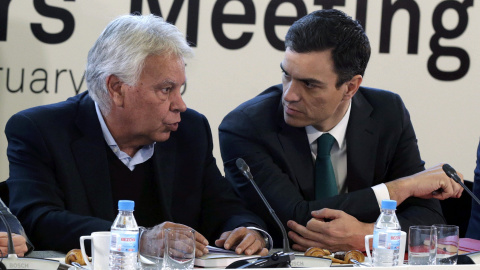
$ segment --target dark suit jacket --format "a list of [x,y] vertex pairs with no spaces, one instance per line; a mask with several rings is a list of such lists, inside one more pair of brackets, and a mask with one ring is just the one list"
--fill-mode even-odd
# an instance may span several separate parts
[[[79,247],[79,237],[95,231],[109,231],[115,216],[107,158],[107,148],[95,110],[94,103],[86,92],[64,102],[30,109],[17,113],[8,121],[5,131],[8,141],[7,153],[10,165],[10,176],[7,181],[10,191],[10,208],[23,224],[30,239],[37,248],[65,251]],[[262,221],[244,208],[242,201],[236,196],[230,185],[222,176],[217,167],[212,152],[213,145],[210,129],[206,117],[190,109],[181,115],[182,120],[177,131],[172,133],[168,141],[155,144],[155,151],[153,155],[155,180],[159,188],[158,197],[161,205],[151,205],[163,214],[164,220],[181,223],[192,227],[208,238],[211,244],[223,232],[241,226],[257,225],[260,229],[265,227]]]
[[[480,240],[480,205],[476,201],[472,199],[472,207],[470,219],[468,226],[468,231],[467,229],[466,237]],[[473,188],[473,192],[476,196],[480,198],[480,144],[477,150],[477,165],[475,169],[475,172]]]
[[[263,218],[269,216],[264,207],[256,206],[261,204],[251,186],[239,172],[235,165],[235,159],[242,157],[250,167],[256,182],[285,226],[288,220],[294,220],[304,225],[311,217],[311,211],[327,207],[342,210],[364,222],[375,222],[380,213],[375,195],[370,187],[416,173],[424,170],[424,163],[420,158],[417,142],[408,112],[399,96],[390,92],[361,87],[353,98],[351,113],[346,133],[347,147],[347,179],[348,193],[329,198],[314,200],[314,165],[305,128],[297,128],[287,125],[284,120],[281,102],[282,86],[278,85],[266,90],[256,97],[242,104],[226,116],[219,127],[220,146],[227,180],[233,183],[236,190]],[[403,230],[407,231],[410,225],[445,223],[438,200],[426,200],[410,198],[398,207],[397,212]],[[271,220],[267,220],[270,234],[278,230]],[[278,234],[273,242],[278,243]]]

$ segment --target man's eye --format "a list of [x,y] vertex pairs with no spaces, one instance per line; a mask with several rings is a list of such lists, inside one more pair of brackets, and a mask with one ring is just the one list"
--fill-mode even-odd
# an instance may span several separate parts
[[304,81],[304,84],[306,88],[311,89],[315,88],[320,87],[318,84],[307,81]]
[[160,89],[161,92],[165,94],[168,94],[171,90],[171,89],[169,86],[168,88],[164,88]]

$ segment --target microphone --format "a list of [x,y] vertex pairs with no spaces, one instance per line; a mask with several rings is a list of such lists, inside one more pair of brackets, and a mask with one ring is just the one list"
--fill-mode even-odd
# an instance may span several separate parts
[[461,180],[457,173],[455,169],[448,164],[444,164],[442,167],[442,168],[448,177],[449,177],[462,186],[467,193],[480,205],[480,201],[468,188]]
[[52,260],[47,259],[18,257],[15,252],[13,243],[12,234],[11,228],[5,217],[3,210],[7,208],[4,207],[0,207],[0,218],[4,224],[7,231],[8,243],[8,257],[6,258],[0,259],[0,269],[31,269],[54,270],[67,270],[70,268],[66,265],[62,264],[58,261]]
[[266,199],[254,181],[249,167],[241,157],[236,160],[236,166],[251,183],[274,219],[281,231],[283,240],[283,252],[281,251],[275,253],[269,256],[257,258],[257,261],[249,260],[241,260],[233,263],[226,268],[264,268],[287,267],[300,267],[304,268],[319,267],[330,267],[332,262],[330,259],[318,257],[310,257],[302,255],[296,255],[291,251],[286,231],[284,227],[275,212]]
[[253,178],[252,174],[250,172],[250,168],[242,158],[237,158],[236,163],[237,167],[247,179],[249,179],[255,189],[257,193],[260,197],[277,224],[280,228],[282,234],[283,242],[283,252],[287,253],[291,252],[287,234],[285,229],[275,212],[266,199],[254,181]]

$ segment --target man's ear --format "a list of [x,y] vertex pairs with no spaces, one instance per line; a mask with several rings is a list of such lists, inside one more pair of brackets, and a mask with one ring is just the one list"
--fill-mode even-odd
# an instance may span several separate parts
[[355,94],[358,90],[363,80],[363,77],[360,75],[355,75],[350,81],[346,82],[346,90],[344,94],[344,100],[351,99]]
[[126,84],[123,83],[117,76],[112,74],[107,77],[106,81],[107,89],[112,100],[113,105],[116,106],[122,107],[124,102],[124,94]]

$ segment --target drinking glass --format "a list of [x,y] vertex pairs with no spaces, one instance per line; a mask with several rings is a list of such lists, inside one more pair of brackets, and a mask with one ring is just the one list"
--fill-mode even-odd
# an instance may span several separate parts
[[156,227],[152,228],[148,228],[140,227],[139,255],[138,259],[139,265],[141,269],[148,270],[162,270],[164,251],[164,234],[161,229]]
[[169,228],[164,230],[165,232],[165,247],[163,265],[164,270],[170,270],[179,269],[184,270],[189,269],[193,269],[195,256],[195,230],[188,228]]
[[409,230],[408,253],[408,265],[431,265],[435,264],[437,241],[437,234],[436,227],[432,226],[410,226]]
[[455,225],[434,224],[433,227],[436,227],[437,233],[437,241],[436,260],[436,264],[445,265],[453,265],[457,264],[459,243],[459,227]]

